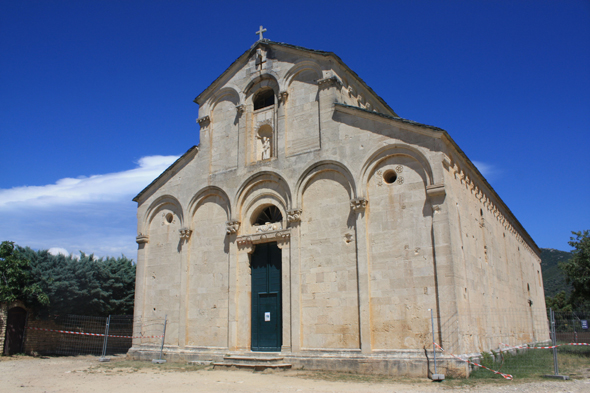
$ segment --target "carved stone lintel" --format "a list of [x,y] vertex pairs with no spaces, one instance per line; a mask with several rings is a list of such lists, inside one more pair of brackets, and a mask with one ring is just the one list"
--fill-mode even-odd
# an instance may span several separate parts
[[368,200],[365,198],[357,198],[352,200],[351,201],[351,208],[355,211],[360,211],[365,209],[368,203]]
[[287,222],[290,223],[296,223],[301,221],[301,217],[302,211],[301,209],[293,209],[288,211],[287,212]]
[[200,126],[202,130],[203,130],[207,129],[210,123],[210,118],[208,115],[197,119],[196,121]]
[[145,244],[149,242],[149,236],[141,233],[136,237],[136,242],[139,244]]
[[269,232],[259,233],[249,235],[239,236],[237,239],[237,244],[240,249],[246,249],[256,244],[269,242],[276,241],[280,246],[282,243],[289,242],[290,238],[290,230],[278,230]]
[[236,234],[238,231],[241,223],[238,221],[236,220],[226,221],[226,233],[229,235]]
[[185,227],[186,228],[183,228],[179,229],[181,239],[187,241],[190,237],[192,233],[192,230]]
[[330,76],[332,77],[329,77],[317,80],[317,83],[320,88],[328,88],[328,87],[341,85],[341,83],[339,79],[335,76]]

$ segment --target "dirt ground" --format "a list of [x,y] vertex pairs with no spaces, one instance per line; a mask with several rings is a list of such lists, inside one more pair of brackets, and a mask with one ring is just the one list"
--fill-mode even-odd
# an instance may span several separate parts
[[347,374],[323,373],[304,371],[258,372],[235,370],[214,370],[210,367],[199,367],[177,364],[153,365],[148,362],[128,362],[124,357],[114,358],[108,363],[101,363],[94,356],[37,358],[22,356],[0,357],[0,392],[33,393],[71,393],[84,392],[137,393],[168,392],[181,393],[262,392],[266,393],[285,392],[352,392],[356,393],[405,392],[487,392],[510,391],[538,393],[581,392],[590,392],[590,379],[579,379],[571,381],[545,381],[526,383],[511,381],[502,381],[473,384],[467,384],[463,381],[449,381],[434,383],[426,379],[394,379],[382,377],[370,377]]

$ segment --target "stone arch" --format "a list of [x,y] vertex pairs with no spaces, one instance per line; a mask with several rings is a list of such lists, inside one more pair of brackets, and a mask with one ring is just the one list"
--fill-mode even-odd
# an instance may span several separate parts
[[291,208],[292,203],[291,190],[287,182],[282,175],[275,172],[265,171],[256,174],[247,179],[240,187],[236,194],[234,210],[235,214],[239,216],[243,225],[247,224],[245,220],[249,219],[248,214],[264,205],[274,204],[280,209],[284,219],[287,217],[287,210]]
[[138,232],[142,233],[146,232],[151,224],[152,221],[158,212],[163,208],[167,207],[175,213],[179,219],[181,228],[184,224],[184,218],[182,206],[178,200],[178,199],[171,195],[164,195],[159,197],[151,203],[145,214],[143,222],[143,228]]
[[310,60],[301,60],[294,65],[285,75],[284,80],[284,85],[288,87],[292,82],[298,74],[304,71],[311,71],[315,73],[319,80],[322,76],[322,70],[320,66],[317,62]]
[[299,207],[302,201],[302,195],[308,184],[313,178],[313,177],[322,172],[329,171],[333,171],[342,175],[346,180],[348,184],[348,192],[351,200],[352,199],[356,198],[357,193],[354,178],[349,169],[343,164],[339,162],[330,160],[323,161],[320,161],[312,165],[301,174],[296,186],[296,196],[295,205]]
[[209,113],[213,114],[215,107],[220,102],[224,100],[231,101],[236,106],[240,104],[242,100],[238,91],[238,90],[230,86],[226,86],[213,94],[209,100],[208,105]]
[[202,189],[195,194],[189,203],[187,211],[192,218],[196,211],[206,198],[213,196],[218,197],[225,203],[220,206],[224,209],[227,215],[227,220],[231,220],[231,202],[226,192],[222,189],[218,187],[214,186],[209,186]]
[[271,70],[267,70],[264,74],[258,76],[254,76],[251,80],[246,86],[243,90],[244,97],[247,99],[253,93],[262,88],[268,87],[272,88],[275,92],[275,98],[277,98],[280,91],[284,90],[284,86],[279,82],[281,79],[275,71]]
[[423,171],[424,172],[420,174],[423,179],[425,187],[434,184],[432,168],[428,160],[420,151],[409,145],[397,144],[388,144],[377,149],[368,156],[361,169],[360,184],[360,189],[359,191],[360,197],[366,197],[367,193],[367,184],[368,180],[377,166],[384,160],[395,155],[403,155],[411,157],[419,163]]

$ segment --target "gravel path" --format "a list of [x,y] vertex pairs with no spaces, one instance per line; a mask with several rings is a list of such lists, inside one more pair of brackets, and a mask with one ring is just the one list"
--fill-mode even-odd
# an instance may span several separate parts
[[581,379],[570,381],[553,381],[549,380],[532,383],[505,382],[489,383],[468,387],[454,388],[444,383],[434,383],[424,379],[396,381],[386,379],[376,382],[331,381],[311,379],[310,374],[296,371],[265,373],[237,370],[218,370],[204,369],[193,371],[184,371],[176,369],[167,370],[148,367],[136,371],[129,368],[111,368],[115,363],[103,368],[96,357],[86,356],[82,357],[67,357],[43,358],[19,357],[0,357],[0,392],[35,393],[62,393],[82,392],[135,393],[170,392],[181,393],[262,392],[267,393],[290,392],[352,392],[356,393],[409,392],[527,392],[535,393],[590,392],[590,379]]

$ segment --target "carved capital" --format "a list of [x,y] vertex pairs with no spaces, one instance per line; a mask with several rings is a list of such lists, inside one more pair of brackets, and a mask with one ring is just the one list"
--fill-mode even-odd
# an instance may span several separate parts
[[355,211],[361,211],[365,209],[368,203],[368,200],[365,198],[357,198],[352,200],[351,201],[351,208]]
[[287,212],[287,219],[288,223],[296,223],[301,221],[301,217],[302,211],[301,209],[293,209],[288,211]]
[[284,104],[287,101],[289,93],[286,91],[281,91],[279,94],[279,101]]
[[179,230],[181,239],[187,241],[190,237],[192,233],[192,230],[185,227],[180,229]]
[[136,237],[136,242],[139,244],[145,244],[149,242],[149,236],[141,233]]
[[196,122],[198,123],[202,130],[204,130],[209,127],[210,122],[210,118],[208,115],[197,119]]
[[240,222],[236,220],[231,220],[233,221],[227,221],[226,224],[226,232],[228,235],[232,235],[237,233],[239,229],[241,223]]
[[245,105],[243,104],[239,104],[241,105],[236,105],[236,108],[238,116],[241,116],[245,109]]

